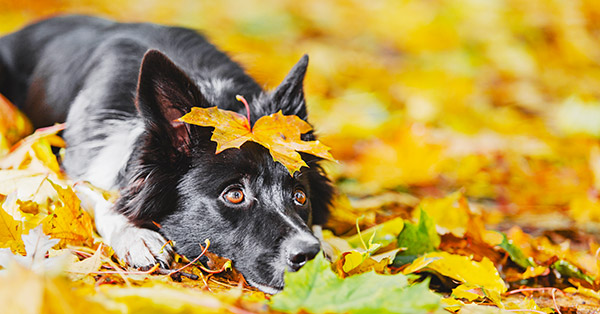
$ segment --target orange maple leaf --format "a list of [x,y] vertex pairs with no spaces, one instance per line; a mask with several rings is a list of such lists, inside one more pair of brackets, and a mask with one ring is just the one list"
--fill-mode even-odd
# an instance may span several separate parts
[[[334,161],[333,157],[329,152],[329,148],[318,141],[302,141],[301,135],[313,129],[307,122],[294,115],[286,116],[279,112],[258,119],[252,128],[249,119],[233,111],[221,110],[216,107],[204,108],[193,107],[191,112],[178,119],[183,122],[196,125],[215,128],[211,140],[217,143],[217,154],[228,148],[238,148],[247,141],[253,141],[269,149],[274,160],[283,164],[292,175],[303,166],[307,166],[298,152],[303,152]],[[245,103],[248,111],[247,102],[239,95],[237,99]]]
[[42,221],[44,233],[54,238],[61,240],[61,245],[67,244],[80,245],[86,245],[90,246],[93,242],[93,223],[91,218],[80,206],[80,202],[73,190],[69,187],[63,188],[49,180],[52,185],[57,192],[60,200],[62,204],[57,206],[53,213],[49,215]]

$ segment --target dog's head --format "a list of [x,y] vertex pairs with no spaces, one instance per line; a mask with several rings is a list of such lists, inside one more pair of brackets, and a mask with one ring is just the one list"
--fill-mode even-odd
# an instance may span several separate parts
[[[250,103],[253,122],[261,116],[281,111],[286,115],[296,115],[306,120],[303,85],[308,59],[305,55],[275,90],[269,93],[260,91],[248,94],[231,83],[229,91],[216,93],[192,80],[164,55],[157,51],[149,51],[144,57],[141,67],[136,104],[145,124],[143,139],[130,160],[126,185],[117,207],[139,226],[156,228],[154,222],[161,226],[160,232],[174,241],[177,251],[191,258],[198,256],[205,239],[211,240],[210,251],[231,259],[249,283],[266,292],[275,293],[283,288],[284,271],[296,271],[317,254],[320,248],[319,240],[311,233],[310,225],[325,223],[333,189],[318,164],[318,158],[305,154],[301,155],[309,167],[304,167],[292,176],[282,164],[275,162],[267,149],[255,143],[247,142],[238,149],[232,148],[215,155],[216,143],[210,140],[212,128],[194,126],[174,121],[195,107],[219,106],[242,113],[244,106],[232,99],[236,93],[246,96]],[[315,140],[314,135],[310,133],[302,135],[303,140]]]

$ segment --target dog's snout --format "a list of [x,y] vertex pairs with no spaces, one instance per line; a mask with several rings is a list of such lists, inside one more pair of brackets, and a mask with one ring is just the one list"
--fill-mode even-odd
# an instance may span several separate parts
[[287,261],[290,271],[296,271],[300,269],[306,262],[314,258],[320,250],[320,244],[318,240],[314,238],[305,238],[303,237],[292,242],[288,248]]

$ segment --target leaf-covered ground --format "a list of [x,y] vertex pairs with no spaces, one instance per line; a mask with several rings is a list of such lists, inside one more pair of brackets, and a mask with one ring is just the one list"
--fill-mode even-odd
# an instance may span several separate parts
[[[126,21],[150,21],[198,28],[245,66],[265,86],[274,86],[304,52],[312,57],[306,84],[310,120],[339,163],[325,165],[339,190],[329,223],[322,231],[325,251],[333,263],[320,256],[298,272],[286,275],[286,288],[280,295],[268,296],[247,287],[223,259],[210,255],[211,265],[191,265],[180,259],[178,273],[130,269],[121,264],[93,230],[92,220],[73,192],[73,183],[61,173],[50,148],[65,145],[55,133],[61,126],[39,131],[11,149],[18,140],[33,130],[6,102],[0,101],[0,202],[0,303],[5,313],[131,312],[198,313],[335,312],[364,313],[552,313],[599,313],[600,301],[600,2],[593,0],[568,1],[550,0],[324,1],[320,0],[218,1],[45,0],[0,2],[0,33],[6,33],[46,15],[64,12],[101,14]],[[96,191],[110,201],[114,194]]]

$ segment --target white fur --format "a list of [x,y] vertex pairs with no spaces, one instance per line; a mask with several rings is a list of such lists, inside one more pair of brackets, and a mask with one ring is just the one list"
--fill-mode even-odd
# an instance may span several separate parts
[[224,93],[225,91],[234,87],[234,81],[230,78],[222,79],[224,78],[208,78],[210,79],[196,81],[202,93],[207,99],[210,103],[215,104],[220,95]]
[[[86,173],[84,174],[83,179],[91,183],[96,186],[107,190],[116,188],[116,181],[119,171],[124,167],[130,156],[134,145],[143,131],[142,125],[137,125],[132,128],[124,135],[120,132],[115,133],[102,140],[104,145],[100,152],[92,161]],[[115,130],[123,130],[123,128],[119,128],[115,125]],[[122,123],[131,123],[131,121],[119,121]]]
[[259,284],[247,278],[246,277],[247,282],[252,286],[257,288],[263,292],[271,294],[276,294],[280,292],[282,290],[271,287],[265,285]]
[[112,208],[113,204],[103,198],[100,194],[81,184],[75,186],[78,197],[82,200],[82,204],[87,210],[92,207],[96,226],[98,232],[104,239],[107,244],[111,246],[117,256],[131,266],[138,267],[155,265],[156,261],[161,261],[167,265],[171,263],[173,252],[171,246],[165,245],[166,241],[159,233],[151,230],[137,227],[129,222],[122,214],[115,212]]

